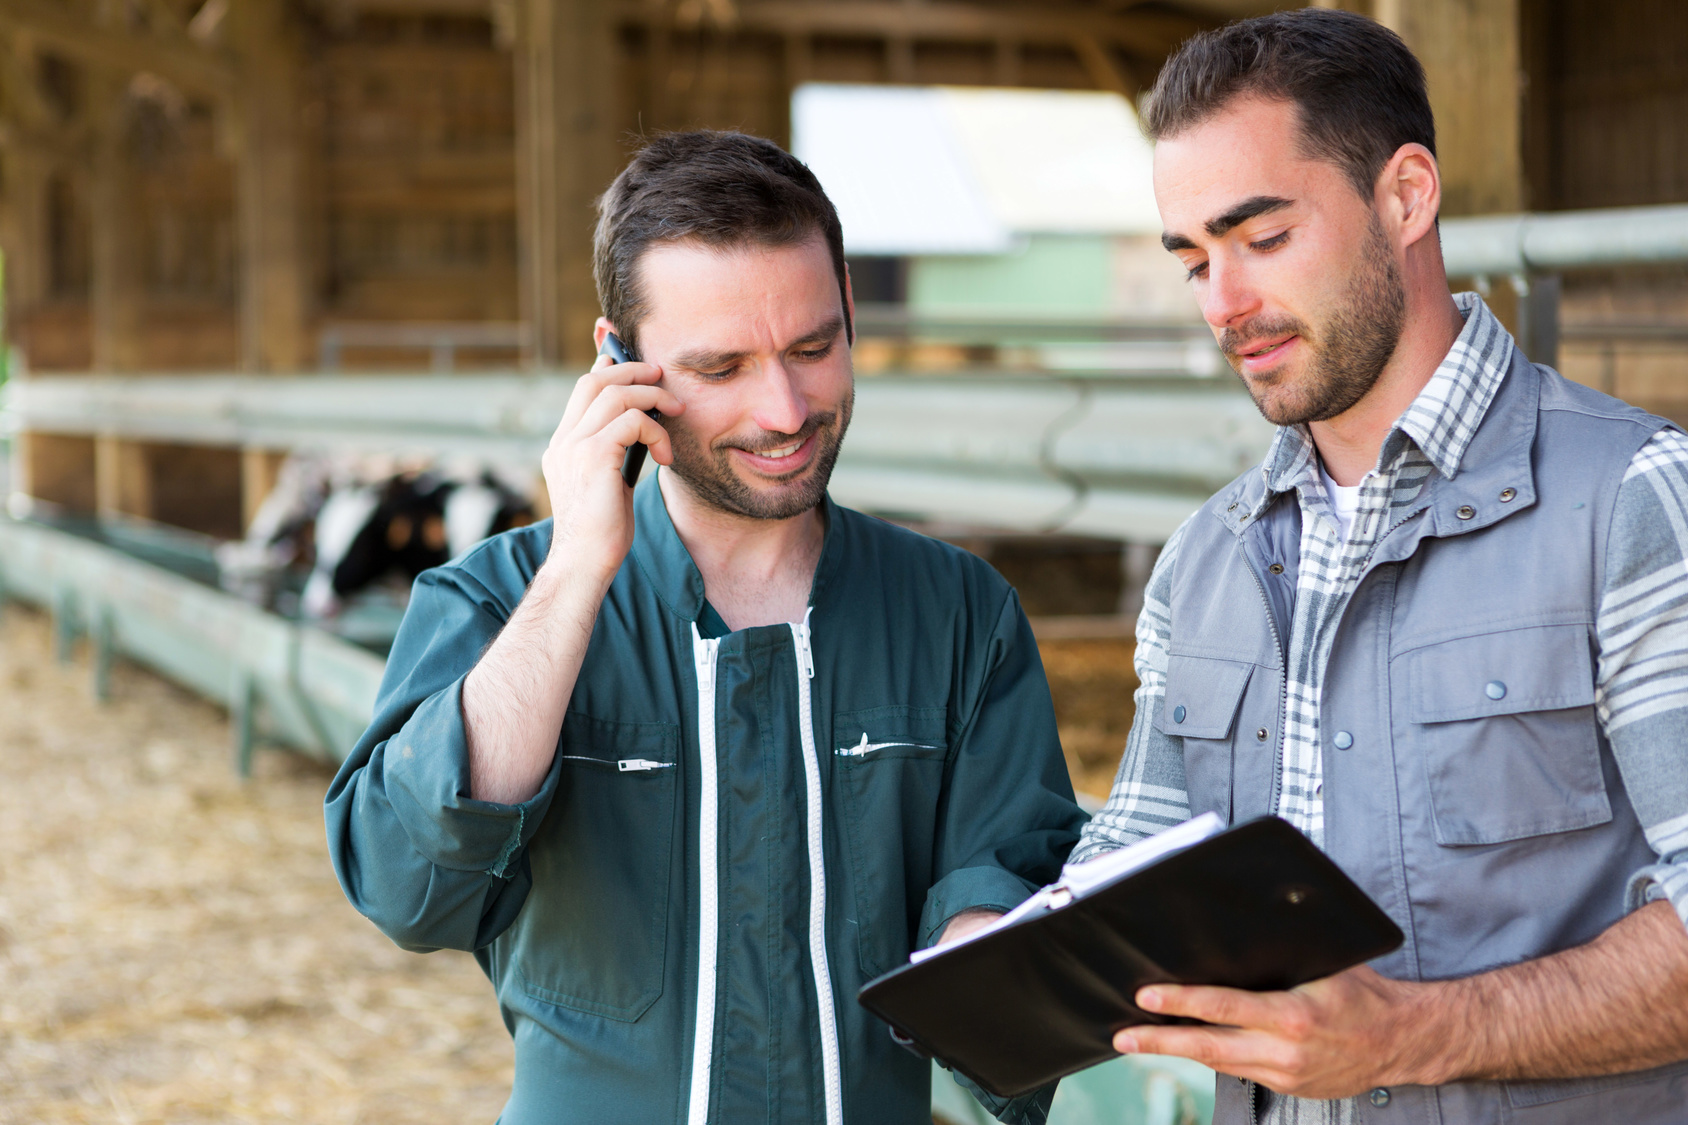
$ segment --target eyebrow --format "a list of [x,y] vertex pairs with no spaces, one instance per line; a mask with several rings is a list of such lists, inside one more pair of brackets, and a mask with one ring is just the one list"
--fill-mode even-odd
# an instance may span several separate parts
[[[1220,237],[1244,222],[1262,215],[1271,213],[1293,205],[1294,201],[1283,197],[1255,196],[1240,202],[1204,224],[1205,232],[1212,237]],[[1163,247],[1170,251],[1199,249],[1188,236],[1172,232],[1163,232],[1161,239]]]
[[[689,370],[705,372],[721,368],[743,359],[751,352],[735,350],[685,352],[673,360],[675,365]],[[787,349],[803,345],[833,340],[842,330],[845,324],[840,316],[834,316],[788,344]]]

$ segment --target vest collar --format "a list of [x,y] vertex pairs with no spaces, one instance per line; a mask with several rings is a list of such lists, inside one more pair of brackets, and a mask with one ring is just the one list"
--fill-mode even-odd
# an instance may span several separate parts
[[[1458,474],[1451,479],[1437,470],[1426,483],[1419,505],[1430,512],[1422,533],[1445,538],[1490,525],[1535,503],[1534,473],[1531,464],[1540,395],[1540,375],[1518,348],[1512,348],[1505,377],[1462,455]],[[1293,494],[1293,490],[1275,491],[1269,483],[1271,457],[1254,471],[1246,474],[1220,493],[1216,515],[1235,536],[1260,520],[1280,497]],[[1499,498],[1510,489],[1510,499]]]
[[1418,504],[1423,514],[1411,535],[1385,537],[1372,559],[1373,565],[1400,560],[1409,556],[1424,537],[1449,538],[1487,527],[1535,505],[1536,491],[1532,458],[1538,426],[1541,391],[1541,372],[1515,348],[1506,377],[1465,453],[1460,474],[1451,480],[1435,472],[1427,482]]

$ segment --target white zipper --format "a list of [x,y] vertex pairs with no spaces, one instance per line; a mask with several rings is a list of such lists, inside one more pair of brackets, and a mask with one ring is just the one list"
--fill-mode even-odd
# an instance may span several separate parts
[[[642,772],[673,767],[675,763],[634,758],[613,761],[620,772]],[[559,755],[560,760],[573,760],[591,762],[602,765],[610,765],[612,761],[585,755]]]
[[809,946],[817,996],[826,1125],[842,1125],[840,1052],[835,1007],[825,940],[826,890],[823,844],[823,812],[819,764],[813,728],[812,686],[814,667],[810,640],[809,613],[802,623],[792,623],[796,653],[800,731],[806,784],[807,836],[810,879]]
[[864,757],[870,754],[887,748],[904,747],[927,750],[940,749],[940,747],[930,744],[921,744],[903,741],[896,741],[877,743],[869,743],[868,736],[864,731],[861,741],[854,746],[838,748],[837,754],[848,757]]
[[720,639],[702,639],[694,622],[692,627],[694,659],[698,686],[698,721],[700,772],[699,847],[699,959],[697,1000],[688,1120],[688,1125],[707,1125],[711,1088],[711,1075],[717,984],[718,922],[718,861],[717,852],[718,784],[716,755],[715,676]]

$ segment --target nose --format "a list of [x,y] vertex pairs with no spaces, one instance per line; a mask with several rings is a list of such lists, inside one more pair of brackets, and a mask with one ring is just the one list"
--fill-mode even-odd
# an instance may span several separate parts
[[808,404],[785,365],[779,361],[765,365],[757,404],[752,416],[754,422],[765,431],[783,434],[794,434],[801,430],[808,417]]
[[1237,326],[1258,311],[1260,303],[1243,270],[1236,263],[1220,261],[1217,255],[1209,263],[1202,304],[1204,319],[1216,330]]

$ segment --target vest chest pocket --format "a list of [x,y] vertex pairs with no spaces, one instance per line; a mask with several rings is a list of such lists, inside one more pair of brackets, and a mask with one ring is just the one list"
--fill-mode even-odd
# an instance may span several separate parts
[[571,712],[566,717],[559,746],[561,777],[545,820],[527,849],[534,885],[512,929],[517,944],[515,963],[525,992],[541,1001],[618,1020],[637,1020],[663,992],[678,767],[678,727],[672,724],[610,722]]
[[1232,810],[1233,754],[1232,742],[1237,716],[1255,667],[1254,663],[1211,658],[1173,655],[1168,660],[1164,701],[1152,722],[1157,731],[1182,740],[1189,808],[1193,817],[1212,810],[1230,822]]
[[948,750],[946,708],[888,706],[834,714],[831,743],[820,748],[831,753],[833,776],[844,795],[854,911],[861,969],[867,977],[876,976],[906,961],[931,880],[936,819]]
[[1593,666],[1587,625],[1569,624],[1503,630],[1441,642],[1407,654],[1410,736],[1426,770],[1437,842],[1445,846],[1494,844],[1608,823],[1612,815],[1602,775],[1599,738],[1595,723]]

